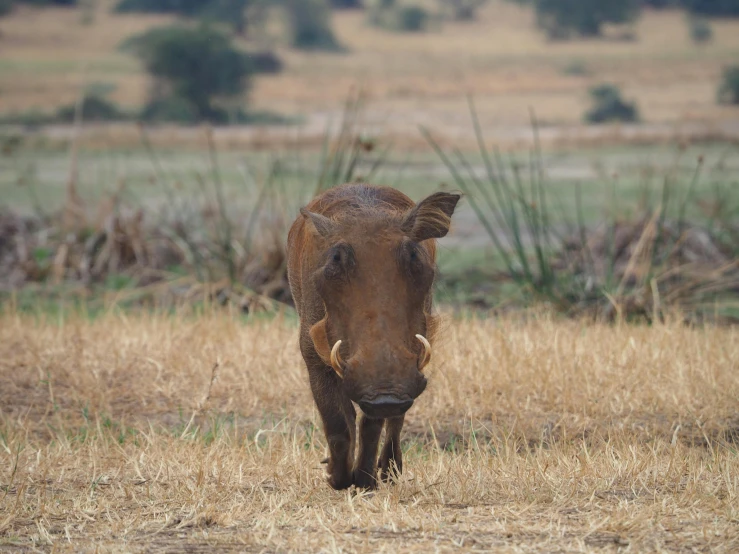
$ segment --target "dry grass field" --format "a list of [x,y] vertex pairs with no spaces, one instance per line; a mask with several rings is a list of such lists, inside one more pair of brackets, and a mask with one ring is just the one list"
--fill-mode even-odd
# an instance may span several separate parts
[[[739,49],[739,21],[712,21],[715,39],[711,43],[696,47],[690,40],[684,13],[675,10],[647,11],[633,28],[636,40],[622,40],[613,33],[607,39],[551,43],[535,28],[532,10],[501,0],[490,0],[474,23],[444,23],[439,29],[419,34],[395,34],[367,26],[363,12],[335,13],[333,22],[340,41],[349,49],[346,54],[299,53],[285,48],[277,33],[253,42],[246,47],[276,46],[287,65],[283,74],[256,78],[250,97],[253,108],[318,118],[338,111],[351,86],[363,86],[369,95],[373,121],[390,128],[385,131],[416,136],[418,123],[437,126],[449,133],[470,133],[465,96],[470,92],[477,98],[481,121],[488,128],[528,125],[530,106],[535,108],[541,121],[548,124],[578,124],[589,103],[587,91],[590,86],[607,81],[621,86],[627,98],[636,100],[645,121],[652,123],[719,122],[737,118],[733,109],[716,105],[716,88],[723,65],[735,62]],[[24,8],[0,22],[0,112],[34,109],[48,110],[75,100],[86,83],[107,83],[116,87],[111,99],[131,108],[143,104],[149,84],[137,61],[117,49],[123,40],[136,32],[173,21],[168,17],[112,14],[113,0],[99,0],[92,21],[85,24],[82,10]]]
[[289,315],[249,321],[228,314],[126,315],[113,311],[95,318],[22,315],[8,305],[0,317],[0,550],[72,552],[300,552],[615,551],[736,552],[739,548],[739,414],[739,331],[735,328],[692,328],[671,322],[650,327],[596,325],[541,316],[528,319],[448,319],[432,363],[429,389],[411,410],[404,436],[406,471],[397,482],[372,494],[331,491],[323,478],[324,443],[298,351],[296,321]]

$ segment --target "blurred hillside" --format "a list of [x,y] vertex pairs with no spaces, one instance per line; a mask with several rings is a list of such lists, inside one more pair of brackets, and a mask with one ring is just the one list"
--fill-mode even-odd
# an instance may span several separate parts
[[[401,134],[416,134],[419,123],[451,130],[458,126],[468,129],[466,94],[475,96],[482,123],[495,128],[527,126],[532,107],[543,125],[579,124],[589,105],[588,89],[602,82],[613,83],[636,104],[645,123],[724,122],[737,119],[736,108],[716,103],[716,92],[723,68],[739,59],[739,19],[711,19],[711,40],[696,44],[683,9],[658,9],[644,8],[639,18],[625,25],[605,26],[601,37],[552,42],[537,26],[536,16],[531,6],[498,0],[483,3],[472,21],[433,20],[424,32],[406,33],[391,31],[368,24],[367,10],[334,10],[330,20],[342,52],[299,51],[289,46],[284,24],[279,17],[268,17],[259,27],[234,38],[240,49],[275,51],[284,64],[282,73],[256,76],[241,102],[253,109],[300,117],[321,127],[327,116],[339,112],[350,87],[363,86],[369,97],[369,117],[377,124],[388,125]],[[50,110],[73,103],[90,84],[109,91],[109,98],[125,109],[139,109],[153,86],[140,61],[119,47],[132,35],[177,21],[174,15],[130,13],[115,13],[113,0],[79,2],[77,7],[37,7],[21,4],[0,21],[0,114],[20,113],[32,110]],[[437,3],[427,2],[430,14]]]

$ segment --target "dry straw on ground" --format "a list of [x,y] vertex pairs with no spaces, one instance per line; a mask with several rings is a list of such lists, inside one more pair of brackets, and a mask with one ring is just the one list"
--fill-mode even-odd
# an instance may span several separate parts
[[24,316],[6,306],[0,324],[0,548],[52,551],[151,551],[155,552],[268,551],[421,552],[444,551],[739,551],[739,458],[737,454],[739,378],[739,330],[730,327],[697,329],[670,322],[649,327],[591,325],[575,321],[556,321],[544,316],[530,320],[449,320],[436,350],[429,389],[411,410],[405,434],[406,471],[395,485],[360,495],[330,490],[323,478],[323,442],[296,344],[296,324],[290,317],[246,321],[226,314],[124,315],[113,312],[91,319]]

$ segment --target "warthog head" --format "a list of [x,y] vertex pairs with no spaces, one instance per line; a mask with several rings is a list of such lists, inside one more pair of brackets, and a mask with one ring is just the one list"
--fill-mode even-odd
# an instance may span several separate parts
[[391,212],[385,209],[353,211],[349,209],[331,218],[303,209],[302,215],[312,223],[320,255],[319,266],[311,278],[325,306],[326,316],[309,330],[318,355],[341,376],[344,392],[371,418],[397,417],[407,411],[427,386],[423,371],[431,356],[431,347],[428,339],[434,332],[434,318],[430,313],[432,288],[435,272],[435,239],[446,236],[459,195],[437,192],[406,211]]

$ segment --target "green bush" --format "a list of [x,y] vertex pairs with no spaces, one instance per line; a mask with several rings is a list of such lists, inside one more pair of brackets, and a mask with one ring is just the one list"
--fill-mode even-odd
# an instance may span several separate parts
[[[98,95],[88,94],[83,98],[81,106],[81,117],[83,121],[112,121],[126,119],[127,117],[115,104]],[[56,120],[63,122],[71,122],[75,120],[77,108],[76,104],[60,107],[56,115]]]
[[20,3],[33,5],[42,7],[43,6],[48,6],[52,5],[57,6],[74,6],[77,4],[77,0],[15,0],[15,3]]
[[[171,96],[153,99],[146,105],[141,114],[141,119],[148,122],[171,122],[183,124],[195,124],[201,119],[201,115],[196,105],[185,98],[176,96]],[[210,118],[213,118],[214,114],[210,113]]]
[[485,4],[488,0],[438,0],[441,6],[442,12],[447,13],[454,21],[471,21],[476,20],[477,10]]
[[724,68],[722,81],[719,87],[718,94],[718,99],[720,103],[732,105],[739,105],[739,65]]
[[690,15],[687,20],[690,36],[693,42],[697,44],[705,43],[711,41],[713,37],[713,31],[709,21],[703,17],[700,16]]
[[713,17],[735,17],[739,16],[739,0],[683,0],[682,2],[686,9],[695,14]]
[[249,21],[247,17],[247,12],[248,8],[255,4],[257,0],[210,0],[202,2],[204,6],[199,13],[201,17],[229,24],[237,34],[242,35],[246,33],[247,28]]
[[254,73],[272,74],[282,72],[283,66],[282,60],[273,52],[269,51],[264,51],[262,52],[251,52],[247,54],[253,69]]
[[331,0],[331,7],[339,9],[360,9],[364,7],[362,0]]
[[115,10],[122,13],[131,12],[158,13],[174,13],[187,16],[197,16],[208,2],[203,0],[121,0],[116,6]]
[[562,68],[562,72],[566,75],[573,76],[586,76],[590,74],[590,70],[588,66],[584,61],[575,59],[569,62]]
[[575,36],[591,37],[600,35],[603,25],[607,23],[627,23],[635,20],[639,13],[639,0],[536,0],[537,25],[546,32],[550,39],[566,39]]
[[13,5],[13,0],[0,0],[0,17],[4,16],[8,14],[12,11]]
[[336,38],[331,27],[331,13],[326,0],[283,0],[289,17],[291,32],[291,46],[296,49],[307,50],[339,51],[343,50]]
[[426,9],[420,6],[412,5],[410,6],[401,6],[398,11],[398,30],[409,32],[417,32],[425,30],[429,19],[429,15]]
[[424,7],[416,5],[399,4],[394,0],[378,0],[371,7],[368,13],[368,21],[371,25],[388,30],[402,32],[418,32],[426,30],[431,20],[431,15]]
[[[220,111],[213,103],[216,98],[235,98],[247,90],[248,78],[253,74],[253,68],[247,55],[234,48],[230,38],[209,27],[192,28],[177,26],[152,29],[126,41],[127,47],[132,48],[138,57],[142,60],[147,71],[156,81],[149,108],[157,113],[190,113],[193,109],[198,119],[220,120]],[[161,107],[162,102],[175,104],[175,110],[169,107],[163,111]]]
[[620,121],[623,122],[634,122],[639,120],[638,111],[634,103],[630,103],[623,100],[619,88],[614,85],[606,84],[602,84],[590,89],[590,94],[593,105],[592,109],[585,114],[585,121],[592,123],[600,123]]
[[237,34],[245,33],[247,25],[247,9],[260,0],[120,0],[116,7],[116,11],[120,12],[165,13],[172,13],[188,17],[198,17],[208,20],[223,22],[231,25]]

